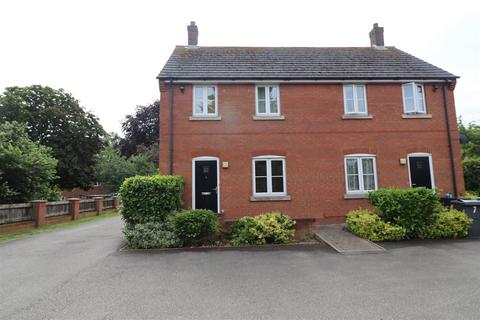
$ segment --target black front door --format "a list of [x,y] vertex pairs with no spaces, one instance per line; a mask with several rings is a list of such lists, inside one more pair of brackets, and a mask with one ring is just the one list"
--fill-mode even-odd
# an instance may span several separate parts
[[425,156],[416,156],[414,157],[409,157],[409,164],[411,181],[411,185],[413,188],[417,187],[421,187],[432,188],[432,183],[430,165],[429,157]]
[[203,160],[199,161],[195,161],[195,209],[207,209],[211,210],[216,213],[218,212],[218,202],[217,169],[217,161],[213,160]]

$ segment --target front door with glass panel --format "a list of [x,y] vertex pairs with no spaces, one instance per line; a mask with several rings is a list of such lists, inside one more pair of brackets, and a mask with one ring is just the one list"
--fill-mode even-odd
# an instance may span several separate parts
[[194,162],[195,190],[195,209],[208,209],[216,213],[218,212],[218,196],[217,173],[217,160],[197,160]]
[[415,188],[418,187],[432,188],[432,181],[430,163],[430,158],[427,156],[410,156],[409,159],[409,166],[411,182],[411,187]]

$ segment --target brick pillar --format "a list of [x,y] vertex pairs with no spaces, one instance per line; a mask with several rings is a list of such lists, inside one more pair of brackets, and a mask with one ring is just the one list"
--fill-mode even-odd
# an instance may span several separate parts
[[33,216],[35,223],[35,227],[40,227],[44,225],[45,224],[46,216],[47,205],[47,201],[43,200],[33,200],[35,201],[31,201],[33,208]]
[[96,214],[99,215],[102,213],[103,209],[103,201],[104,197],[94,197],[95,202],[95,206]]
[[118,210],[120,206],[119,196],[118,198],[118,196],[114,196],[113,198],[113,202],[114,210]]
[[78,198],[70,198],[68,199],[69,203],[69,211],[72,220],[78,220],[80,217],[80,199]]

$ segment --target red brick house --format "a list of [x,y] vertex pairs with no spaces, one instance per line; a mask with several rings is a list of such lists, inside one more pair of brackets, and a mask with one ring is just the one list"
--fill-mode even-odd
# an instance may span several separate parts
[[160,173],[183,175],[186,180],[185,207],[208,208],[223,214],[226,220],[277,210],[297,219],[309,219],[318,223],[341,221],[349,210],[369,206],[365,198],[368,191],[384,187],[429,187],[457,195],[465,192],[453,92],[458,77],[394,47],[384,46],[383,29],[376,24],[370,34],[371,47],[314,48],[310,47],[204,47],[197,45],[198,30],[193,21],[188,27],[188,45],[176,47],[158,77],[161,95],[160,125]]

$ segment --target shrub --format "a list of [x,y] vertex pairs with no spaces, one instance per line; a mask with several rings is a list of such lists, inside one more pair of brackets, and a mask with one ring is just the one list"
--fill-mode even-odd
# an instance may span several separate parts
[[169,227],[167,223],[155,222],[148,222],[143,224],[127,225],[124,229],[124,234],[128,242],[130,247],[143,249],[154,248],[161,248],[180,247],[184,244],[182,242]]
[[295,232],[294,228],[295,222],[288,216],[278,212],[273,212],[251,217],[244,217],[242,218],[231,226],[229,232],[231,239],[230,244],[233,245],[256,244],[279,243],[288,243],[293,237]]
[[219,230],[219,226],[218,219],[215,213],[209,210],[201,209],[195,209],[191,210],[187,210],[176,213],[172,218],[173,228],[177,236],[186,243],[189,243],[201,240],[211,235]]
[[431,239],[444,238],[455,238],[464,237],[468,235],[469,228],[473,221],[472,219],[467,216],[464,212],[454,209],[449,210],[445,210],[437,214],[435,218],[436,218],[433,224],[429,225],[421,236],[421,238]]
[[389,222],[385,222],[375,213],[371,211],[362,209],[352,211],[347,215],[346,226],[349,231],[360,237],[373,241],[386,241],[401,240],[405,238],[406,234],[406,230],[402,227],[394,225]]
[[425,230],[427,226],[433,223],[436,214],[441,206],[438,193],[430,189],[421,188],[401,189],[395,189],[380,189],[369,193],[368,198],[369,202],[381,211],[383,214],[382,218],[386,221],[400,226],[406,229],[408,237],[416,237],[421,234]]
[[177,210],[180,206],[184,188],[184,181],[183,177],[177,176],[164,176],[157,175],[153,176],[136,176],[125,179],[119,191],[123,206],[122,211],[123,218],[127,224],[134,224],[154,221],[163,222],[167,216]]
[[465,192],[461,197],[461,198],[470,199],[477,199],[479,198],[479,194],[477,192],[473,191],[465,191]]
[[462,161],[463,165],[463,168],[465,181],[465,185],[468,190],[473,190],[479,193],[480,189],[480,157],[467,157]]

